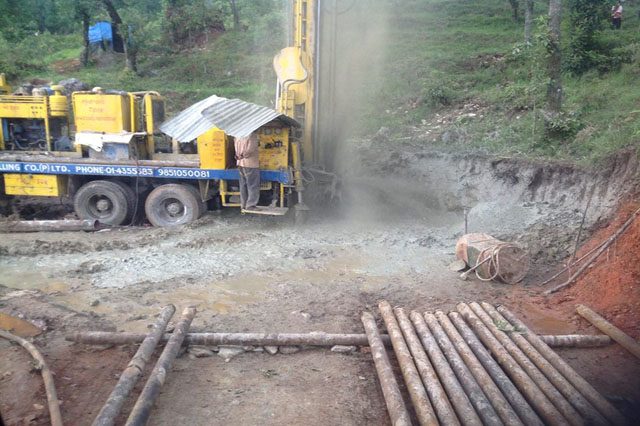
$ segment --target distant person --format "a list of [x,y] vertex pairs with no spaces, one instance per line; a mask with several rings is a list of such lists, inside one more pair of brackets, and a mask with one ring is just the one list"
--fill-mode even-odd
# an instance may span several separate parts
[[235,159],[236,159],[240,177],[239,181],[240,185],[241,210],[245,211],[253,211],[258,210],[257,206],[260,194],[259,146],[257,133],[253,133],[247,137],[235,139]]
[[621,27],[623,8],[620,1],[618,1],[612,8],[611,12],[612,22],[614,29],[620,29]]

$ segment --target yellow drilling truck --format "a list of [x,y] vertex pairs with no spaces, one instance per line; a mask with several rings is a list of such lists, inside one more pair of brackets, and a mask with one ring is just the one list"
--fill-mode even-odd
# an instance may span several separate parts
[[335,184],[335,178],[316,167],[305,168],[304,164],[312,165],[314,158],[314,128],[316,109],[315,54],[318,40],[316,28],[321,9],[320,1],[293,0],[291,13],[293,34],[290,46],[282,50],[273,60],[278,78],[275,110],[239,100],[213,96],[193,105],[169,120],[165,120],[164,98],[157,92],[125,92],[96,88],[65,95],[61,86],[34,89],[32,94],[13,94],[3,75],[0,76],[0,168],[2,193],[13,196],[72,197],[76,214],[82,219],[89,219],[112,225],[130,224],[142,210],[153,226],[176,226],[196,220],[209,208],[239,207],[238,174],[234,159],[234,138],[254,132],[258,133],[261,176],[261,206],[257,214],[283,215],[293,207],[298,218],[308,210],[303,201],[304,181],[319,180],[310,175],[315,174]]

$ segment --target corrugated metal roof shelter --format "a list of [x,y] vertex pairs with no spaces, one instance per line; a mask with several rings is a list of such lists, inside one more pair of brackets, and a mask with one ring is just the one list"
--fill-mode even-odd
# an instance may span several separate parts
[[228,99],[220,97],[214,95],[195,104],[186,109],[173,118],[160,125],[160,130],[180,142],[190,142],[215,126],[232,137],[246,137],[259,128],[277,119],[288,126],[301,127],[297,121],[272,109],[237,99]]

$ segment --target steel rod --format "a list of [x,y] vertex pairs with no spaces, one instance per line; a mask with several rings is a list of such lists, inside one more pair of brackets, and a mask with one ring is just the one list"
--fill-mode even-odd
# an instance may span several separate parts
[[638,358],[640,358],[640,344],[628,335],[601,316],[589,308],[583,305],[578,305],[575,310],[584,318],[601,331],[606,334]]
[[523,422],[527,425],[543,426],[543,422],[519,390],[510,379],[476,335],[458,312],[450,312],[448,316],[466,343],[471,349],[482,365]]
[[456,412],[461,423],[465,425],[482,425],[482,422],[459,382],[445,357],[430,331],[423,317],[418,312],[412,311],[410,316],[423,345],[439,377]]
[[563,348],[581,348],[600,347],[610,345],[612,342],[611,338],[607,335],[539,335],[540,340],[550,347]]
[[363,312],[361,318],[368,340],[377,373],[389,415],[393,426],[411,426],[411,422],[409,414],[406,408],[402,397],[384,346],[380,337],[379,332],[374,318],[372,314],[368,312]]
[[[188,333],[185,337],[184,343],[191,345],[213,346],[222,345],[259,346],[291,346],[295,345],[316,346],[332,346],[336,345],[355,346],[368,346],[367,334],[330,334],[322,332],[307,333],[290,334],[284,333]],[[84,344],[101,345],[109,344],[118,345],[141,343],[144,339],[146,334],[125,332],[95,332],[77,332],[66,336],[66,340]],[[380,335],[382,342],[387,346],[392,345],[388,335]],[[162,341],[167,342],[172,335],[168,333],[163,336]]]
[[[507,334],[515,344],[535,365],[547,378],[553,385],[579,413],[586,422],[591,425],[605,425],[609,423],[600,414],[564,376],[523,336],[517,332],[511,332]],[[480,306],[489,317],[497,324],[509,324],[507,320],[491,305],[483,302]]]
[[502,331],[497,327],[491,318],[482,308],[478,303],[472,301],[469,305],[472,310],[508,352],[536,384],[571,425],[576,426],[580,426],[585,423],[578,412],[565,397],[551,382],[545,375],[513,341]]
[[0,337],[7,339],[20,345],[32,356],[37,363],[37,369],[39,369],[44,382],[45,390],[50,418],[50,422],[52,426],[61,426],[63,425],[61,413],[53,376],[41,352],[31,343],[25,339],[3,330],[0,330]]
[[434,368],[430,361],[410,320],[404,309],[399,307],[394,309],[395,314],[406,341],[408,345],[427,392],[434,407],[437,417],[441,424],[453,426],[461,425]]
[[176,326],[175,330],[160,356],[126,422],[126,426],[142,426],[147,423],[152,407],[168,374],[179,351],[185,336],[196,314],[196,309],[193,305],[184,309],[180,320]]
[[625,419],[615,407],[608,401],[553,350],[539,337],[534,333],[521,321],[504,306],[498,306],[497,309],[503,316],[508,321],[522,332],[524,337],[553,365],[580,391],[585,398],[605,416],[608,420],[614,424],[619,425],[625,424]]
[[429,400],[427,393],[404,338],[391,306],[387,301],[380,301],[378,305],[381,315],[391,339],[393,349],[399,364],[408,391],[418,418],[418,422],[422,425],[438,425],[438,421],[435,416],[434,410]]
[[504,424],[481,388],[456,350],[436,318],[432,313],[424,313],[424,318],[429,328],[436,340],[469,398],[476,411],[480,417],[484,425],[502,425]]
[[455,328],[450,319],[441,311],[436,311],[435,316],[457,352],[487,397],[504,424],[511,426],[521,426],[523,423],[495,383],[459,333]]
[[147,363],[151,358],[155,349],[164,333],[168,323],[175,312],[175,305],[168,305],[162,309],[158,319],[153,325],[152,330],[144,340],[120,377],[118,382],[94,421],[92,426],[112,426],[115,422],[126,400],[141,376]]
[[474,313],[468,305],[461,303],[457,305],[457,310],[464,318],[469,325],[475,332],[483,343],[491,352],[495,357],[497,361],[507,373],[525,397],[547,424],[554,425],[570,425],[564,417],[549,400],[541,390],[534,380],[529,376],[478,317]]
[[0,161],[25,162],[50,163],[66,163],[88,165],[109,165],[118,164],[116,165],[159,167],[176,167],[195,168],[199,167],[199,161],[188,161],[182,160],[178,161],[170,160],[119,160],[99,159],[83,157],[66,157],[62,156],[58,157],[41,155],[32,155],[0,154]]
[[40,232],[86,231],[95,231],[101,228],[99,221],[95,220],[26,220],[22,221],[6,221],[0,222],[0,232],[13,232],[17,233]]

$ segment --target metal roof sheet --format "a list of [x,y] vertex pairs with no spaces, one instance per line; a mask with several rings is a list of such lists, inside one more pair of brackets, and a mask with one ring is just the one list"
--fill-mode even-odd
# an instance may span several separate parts
[[160,126],[160,130],[166,134],[181,142],[187,142],[195,139],[215,126],[232,137],[245,137],[264,125],[277,119],[287,125],[300,127],[298,122],[272,109],[237,99],[226,99],[215,95],[194,104]]

